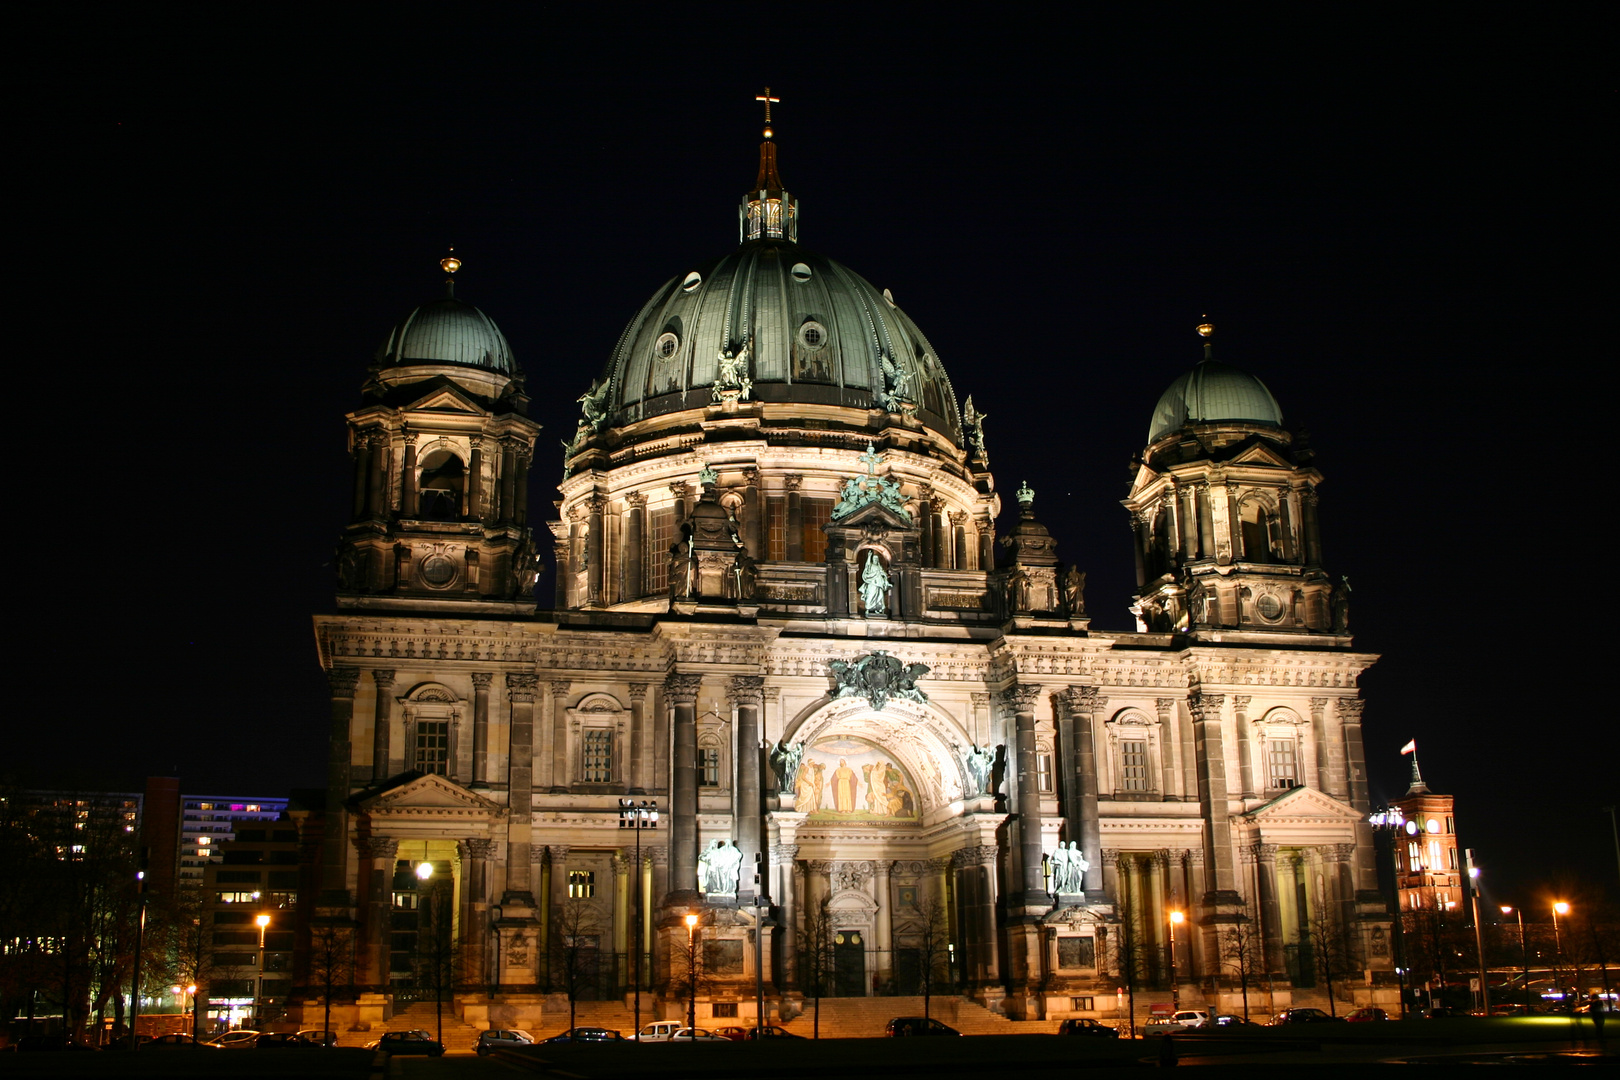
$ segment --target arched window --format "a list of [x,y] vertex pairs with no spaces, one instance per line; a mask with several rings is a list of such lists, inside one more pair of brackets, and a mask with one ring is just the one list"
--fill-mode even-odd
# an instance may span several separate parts
[[1144,800],[1153,798],[1160,789],[1158,742],[1160,737],[1158,721],[1138,709],[1124,709],[1106,723],[1107,743],[1115,799]]
[[465,470],[461,459],[449,450],[437,449],[426,455],[421,461],[418,497],[418,517],[428,520],[455,520],[461,518],[465,479]]
[[1270,563],[1277,560],[1273,550],[1274,514],[1259,498],[1252,496],[1244,501],[1240,509],[1241,523],[1241,541],[1244,560],[1253,563]]

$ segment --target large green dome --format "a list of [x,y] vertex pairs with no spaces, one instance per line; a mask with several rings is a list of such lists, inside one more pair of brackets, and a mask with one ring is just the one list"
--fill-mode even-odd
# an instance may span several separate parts
[[746,357],[745,369],[752,383],[749,400],[871,409],[883,406],[886,364],[902,373],[902,390],[915,404],[921,421],[960,446],[960,419],[951,383],[925,335],[888,295],[843,265],[785,240],[746,240],[734,252],[696,265],[670,279],[650,298],[623,333],[602,376],[612,386],[607,402],[615,426],[709,404],[724,355]]
[[1280,427],[1283,421],[1280,406],[1261,380],[1242,371],[1211,359],[1206,359],[1174,382],[1162,395],[1154,411],[1150,427],[1149,444],[1187,424],[1229,421],[1242,421]]

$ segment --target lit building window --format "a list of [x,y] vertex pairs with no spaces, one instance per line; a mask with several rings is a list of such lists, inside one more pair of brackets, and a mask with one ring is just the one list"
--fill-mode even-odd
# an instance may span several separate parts
[[1296,741],[1290,737],[1285,739],[1272,739],[1267,741],[1267,757],[1270,788],[1287,790],[1296,786],[1297,775],[1296,762]]
[[604,729],[586,730],[583,740],[583,780],[587,783],[607,783],[612,781],[612,732]]
[[1150,790],[1148,770],[1147,745],[1146,740],[1121,740],[1119,744],[1120,750],[1120,783],[1122,791],[1133,792],[1145,792]]
[[584,899],[594,897],[594,872],[588,871],[570,871],[568,879],[569,897]]
[[447,771],[448,758],[449,724],[447,720],[421,720],[417,725],[415,755],[415,767],[418,772],[445,775]]
[[1050,753],[1043,752],[1036,755],[1037,777],[1037,789],[1042,792],[1049,792],[1053,791],[1052,774],[1052,757]]
[[720,753],[717,748],[704,747],[699,749],[699,781],[701,787],[719,787],[719,777]]

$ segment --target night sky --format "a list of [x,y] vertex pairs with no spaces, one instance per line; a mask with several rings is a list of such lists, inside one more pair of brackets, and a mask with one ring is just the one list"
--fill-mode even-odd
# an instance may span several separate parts
[[987,8],[963,22],[930,7],[917,23],[872,14],[789,18],[781,6],[730,5],[734,16],[571,25],[533,6],[362,7],[372,26],[324,7],[98,18],[85,9],[33,38],[13,116],[12,268],[26,307],[10,337],[11,410],[25,433],[11,487],[15,641],[4,769],[28,782],[138,787],[147,774],[179,774],[185,791],[271,795],[323,782],[327,707],[309,616],[331,605],[333,547],[349,508],[343,413],[354,407],[369,358],[394,322],[441,291],[437,261],[451,243],[464,261],[457,292],[497,321],[526,371],[542,433],[530,504],[545,507],[584,392],[630,318],[660,283],[735,245],[735,204],[756,173],[761,88],[773,88],[783,177],[802,205],[801,241],[888,289],[931,338],[958,392],[986,412],[990,463],[1004,495],[1027,480],[1064,559],[1085,567],[1094,628],[1125,631],[1133,565],[1122,499],[1157,396],[1201,355],[1194,325],[1208,312],[1219,358],[1263,378],[1319,454],[1326,568],[1351,579],[1356,647],[1384,655],[1363,681],[1374,803],[1406,789],[1402,743],[1416,737],[1430,787],[1457,795],[1462,844],[1478,849],[1493,901],[1530,904],[1586,882],[1616,892],[1607,806],[1620,797],[1609,642],[1616,592],[1599,567],[1614,532],[1614,485],[1597,474],[1613,399],[1612,216],[1612,86],[1599,27],[1556,9],[1469,9],[1467,21],[1381,21],[1370,8],[1279,8],[1237,20],[1216,7],[1149,7],[1141,21],[1033,19],[1038,8]]

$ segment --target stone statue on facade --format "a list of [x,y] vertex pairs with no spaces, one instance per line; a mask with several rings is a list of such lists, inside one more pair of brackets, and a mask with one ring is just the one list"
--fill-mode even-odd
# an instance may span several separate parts
[[1063,581],[1064,610],[1071,616],[1085,615],[1085,606],[1084,593],[1087,574],[1079,570],[1078,565],[1071,565]]
[[717,840],[699,856],[699,876],[703,883],[705,892],[710,895],[736,895],[742,856],[741,850],[723,840]]
[[756,561],[740,549],[734,557],[733,564],[728,579],[728,591],[732,593],[731,599],[744,600],[752,599],[755,593],[756,569]]
[[963,434],[972,450],[971,459],[980,465],[987,467],[988,461],[984,438],[983,423],[987,418],[987,414],[979,412],[974,407],[971,394],[964,403],[962,411]]
[[769,751],[769,762],[777,778],[778,790],[782,792],[796,792],[798,774],[804,751],[804,743],[789,746],[784,742],[780,742]]
[[1057,849],[1051,857],[1052,878],[1051,882],[1052,892],[1058,896],[1082,894],[1084,889],[1084,874],[1091,866],[1075,842],[1071,842],[1066,845],[1060,842]]
[[748,400],[753,385],[748,374],[750,342],[746,339],[738,349],[722,349],[717,357],[718,372],[711,399],[716,402],[727,400]]
[[875,395],[879,406],[892,413],[903,412],[905,406],[914,404],[907,387],[912,375],[889,357],[880,353],[879,357],[883,378],[883,388]]
[[836,685],[833,697],[838,698],[854,696],[865,697],[874,709],[882,710],[890,699],[901,699],[922,703],[928,700],[927,695],[915,683],[930,671],[929,666],[918,663],[907,664],[888,654],[886,650],[874,650],[854,661],[830,660],[828,664]]
[[881,556],[874,550],[870,550],[862,570],[859,591],[865,615],[869,617],[885,617],[887,613],[887,603],[888,593],[892,585],[892,578],[884,566]]
[[969,797],[989,793],[990,780],[995,756],[993,749],[971,744],[964,754],[964,763],[970,782]]

